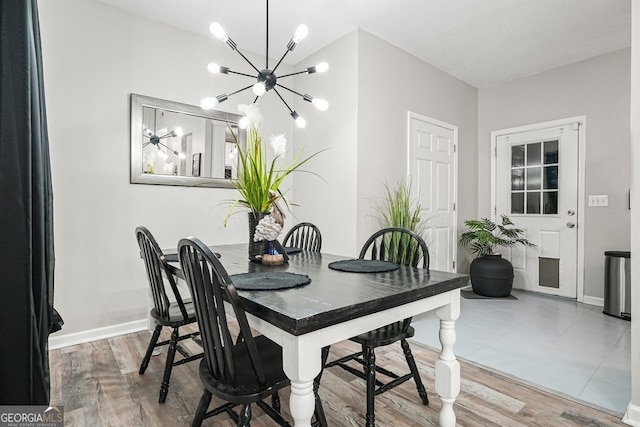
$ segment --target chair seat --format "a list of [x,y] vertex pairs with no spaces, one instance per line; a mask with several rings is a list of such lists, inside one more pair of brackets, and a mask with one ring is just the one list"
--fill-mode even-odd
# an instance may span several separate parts
[[[252,369],[244,369],[236,374],[237,386],[233,388],[215,378],[210,372],[206,358],[202,359],[199,370],[201,379],[211,393],[229,402],[236,404],[242,404],[254,402],[270,396],[276,391],[289,385],[289,380],[283,370],[282,365],[282,348],[278,345],[264,336],[256,336],[254,339],[265,374],[266,384],[272,386],[266,388],[258,386]],[[237,367],[251,366],[251,360],[244,341],[232,347],[233,360]]]
[[182,325],[195,322],[196,317],[195,308],[191,299],[183,299],[184,306],[188,316],[187,320],[184,319],[178,303],[176,302],[170,303],[168,311],[169,317],[167,318],[159,316],[155,308],[151,310],[151,316],[160,324],[165,326]]
[[400,340],[413,337],[415,332],[413,327],[409,326],[405,332],[403,329],[404,325],[402,321],[400,321],[351,338],[350,340],[369,347],[376,347],[388,345]]

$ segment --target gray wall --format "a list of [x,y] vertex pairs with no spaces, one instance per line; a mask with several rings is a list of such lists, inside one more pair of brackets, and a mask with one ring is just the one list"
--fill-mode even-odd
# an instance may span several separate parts
[[[304,219],[317,218],[323,232],[326,249],[354,257],[368,236],[376,229],[373,206],[383,195],[385,180],[392,185],[407,174],[407,113],[412,111],[459,126],[459,222],[476,215],[477,129],[477,89],[445,73],[373,35],[363,30],[356,30],[319,51],[299,65],[310,64],[330,59],[331,70],[320,79],[300,78],[295,85],[304,93],[327,97],[331,103],[330,109],[319,120],[322,126],[311,126],[296,135],[296,142],[317,149],[331,144],[331,150],[322,154],[314,169],[331,184],[324,185],[312,177],[296,177],[295,200],[304,202],[298,212],[304,213]],[[325,204],[324,209],[318,209],[318,200]]]
[[304,168],[317,174],[296,173],[294,178],[295,184],[291,199],[299,206],[293,208],[291,224],[304,221],[312,222],[318,226],[323,236],[323,251],[351,256],[356,255],[357,201],[357,171],[361,166],[357,164],[358,134],[358,110],[359,106],[357,89],[358,69],[358,33],[354,31],[318,51],[298,64],[294,69],[299,69],[327,61],[330,67],[328,72],[321,74],[302,75],[295,79],[295,87],[302,93],[325,99],[329,102],[329,109],[322,113],[306,101],[294,100],[295,109],[308,120],[307,128],[294,130],[295,150],[302,150],[308,155],[327,148]]
[[[387,180],[391,185],[407,175],[407,136],[408,110],[454,125],[458,127],[458,215],[459,231],[464,220],[476,215],[477,198],[475,181],[477,174],[477,89],[365,31],[360,31],[359,74],[358,166],[358,197],[361,202],[358,206],[358,217],[360,221],[373,215],[372,203],[383,195],[382,184]],[[376,228],[375,223],[369,219],[360,226],[357,237],[361,245]],[[458,271],[466,271],[465,266],[458,263]]]
[[[55,305],[65,320],[64,329],[52,337],[144,319],[148,311],[147,282],[134,235],[135,226],[145,225],[153,232],[162,248],[175,248],[179,238],[194,235],[211,244],[244,242],[248,240],[245,215],[235,215],[226,229],[222,226],[229,201],[236,198],[236,190],[130,184],[129,92],[196,105],[204,97],[232,91],[247,84],[248,79],[222,75],[212,76],[206,70],[206,63],[217,60],[239,70],[247,69],[241,58],[217,40],[204,37],[153,22],[92,0],[39,1],[55,209],[56,283]],[[277,96],[268,96],[261,102],[268,115],[264,125],[264,135],[286,132],[291,137],[292,122]],[[237,104],[253,102],[253,95],[248,93],[231,98],[220,107],[237,113]]]
[[491,131],[582,115],[586,115],[586,163],[584,172],[586,195],[607,194],[609,198],[609,207],[585,207],[585,223],[581,225],[585,231],[584,270],[585,274],[584,295],[599,298],[604,297],[604,250],[629,250],[630,244],[629,233],[630,211],[628,207],[628,193],[630,186],[629,110],[630,100],[630,50],[626,49],[589,60],[558,68],[550,71],[489,88],[479,90],[478,174],[479,216],[490,216],[490,135]]

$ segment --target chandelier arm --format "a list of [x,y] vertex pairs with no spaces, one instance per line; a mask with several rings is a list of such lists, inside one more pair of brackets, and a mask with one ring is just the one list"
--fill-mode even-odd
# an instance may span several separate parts
[[176,155],[180,154],[179,153],[179,152],[175,150],[160,142],[159,141],[159,145],[162,145],[163,146],[170,151]]
[[276,85],[293,93],[303,98],[304,98],[304,95],[298,92],[280,84],[276,83]]
[[254,70],[259,73],[260,72],[251,61],[247,58],[237,49],[235,49],[236,52],[248,63],[249,63]]
[[275,71],[284,59],[289,52],[291,50],[287,49],[281,58],[273,69],[272,72],[276,72]]
[[[275,86],[273,89],[274,91],[282,101],[291,113],[293,113],[294,112],[287,103],[276,89]],[[279,84],[278,86],[280,86]]]
[[145,143],[143,143],[143,148],[150,144],[152,142],[149,141]]
[[227,95],[227,97],[230,96],[234,95],[238,93],[253,87],[253,85],[250,85],[248,86],[233,92]]
[[234,71],[230,70],[228,70],[228,73],[239,75],[240,75],[252,78],[257,78],[255,77],[257,76],[244,73]]
[[307,73],[308,75],[308,71],[305,68],[305,70],[288,74],[282,75],[277,77],[280,79],[286,77],[294,76],[295,75],[303,74]]
[[266,0],[266,38],[265,36],[266,42],[265,41],[266,46],[265,52],[266,64],[265,69],[269,69],[269,0]]
[[254,99],[253,104],[255,104],[259,97],[260,96],[256,96]]

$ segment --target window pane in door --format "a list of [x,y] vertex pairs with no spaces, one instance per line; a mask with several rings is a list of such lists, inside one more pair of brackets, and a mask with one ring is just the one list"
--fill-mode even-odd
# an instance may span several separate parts
[[541,142],[535,143],[527,144],[527,166],[535,166],[541,164]]
[[528,192],[526,195],[526,214],[540,214],[540,192]]
[[558,163],[558,141],[556,140],[554,141],[548,141],[544,142],[544,164],[549,164]]
[[518,145],[516,146],[512,146],[511,149],[511,161],[512,167],[520,167],[525,165],[525,152],[524,145]]
[[524,170],[523,168],[520,168],[516,169],[512,169],[511,180],[511,189],[514,190],[524,190],[525,188],[524,182],[525,182],[524,174]]
[[550,215],[558,215],[558,191],[552,191],[550,192],[543,192],[543,213]]
[[527,168],[527,182],[526,186],[527,190],[541,190],[541,177],[542,167],[535,167],[533,168]]
[[514,214],[524,214],[524,193],[512,193],[511,196],[511,213]]
[[545,166],[543,172],[543,189],[558,189],[558,166]]

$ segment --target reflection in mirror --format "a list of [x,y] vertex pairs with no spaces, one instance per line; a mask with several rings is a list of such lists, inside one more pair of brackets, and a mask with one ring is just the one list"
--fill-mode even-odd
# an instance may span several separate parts
[[231,187],[230,178],[235,178],[237,165],[237,147],[235,143],[234,134],[238,136],[239,143],[243,144],[246,137],[244,131],[239,129],[237,125],[241,115],[216,111],[205,111],[195,106],[131,94],[131,183],[137,183],[194,186],[221,187]]

